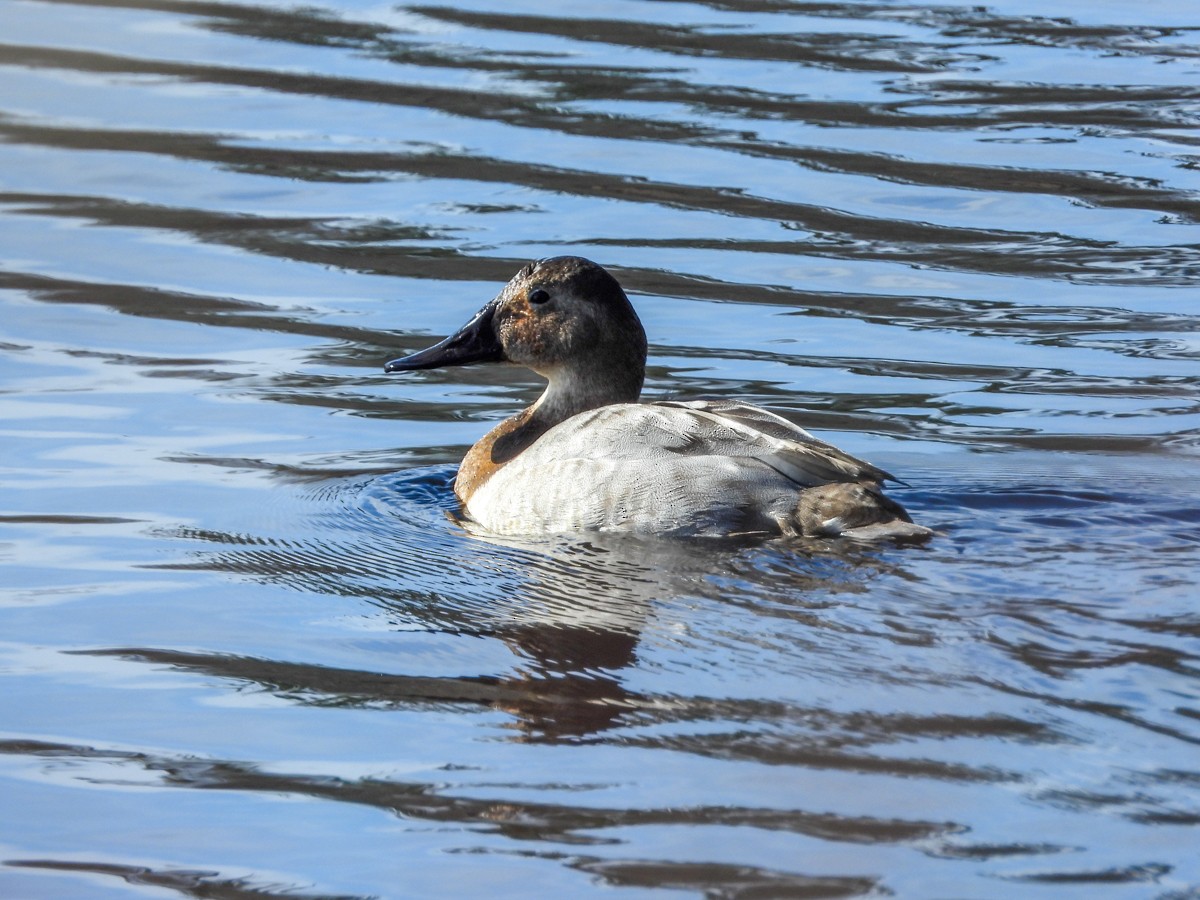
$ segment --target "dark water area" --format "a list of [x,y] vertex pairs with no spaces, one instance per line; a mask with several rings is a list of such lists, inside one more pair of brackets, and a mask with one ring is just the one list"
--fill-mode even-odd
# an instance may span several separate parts
[[[851,897],[1195,899],[1200,882],[1200,8],[1175,0],[1002,0],[982,5],[746,0],[419,5],[121,0],[0,0],[0,896],[7,898]],[[458,522],[450,482],[466,447],[541,391],[532,373],[496,366],[384,377],[381,363],[453,331],[530,258],[583,255],[611,268],[628,290],[650,336],[647,399],[731,396],[768,407],[905,479],[892,493],[939,536],[923,547],[849,546],[830,541],[621,539],[602,535],[500,541]]]

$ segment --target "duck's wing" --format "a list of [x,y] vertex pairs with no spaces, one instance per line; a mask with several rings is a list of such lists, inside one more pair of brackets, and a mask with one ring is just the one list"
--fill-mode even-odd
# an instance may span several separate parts
[[886,472],[810,435],[804,429],[764,409],[735,401],[668,401],[649,404],[617,404],[582,413],[551,429],[522,455],[530,465],[572,458],[624,460],[695,457],[739,458],[758,461],[804,488],[834,482],[881,481],[892,477]]
[[891,474],[834,446],[813,436],[809,432],[779,415],[757,406],[730,400],[699,400],[695,401],[664,401],[652,405],[689,411],[695,416],[709,420],[731,431],[749,447],[754,446],[753,456],[799,484],[807,486],[836,482],[844,482],[897,480]]

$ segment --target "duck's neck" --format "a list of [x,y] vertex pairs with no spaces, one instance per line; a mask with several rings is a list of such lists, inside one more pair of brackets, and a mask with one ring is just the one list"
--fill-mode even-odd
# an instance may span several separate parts
[[548,373],[549,383],[541,396],[534,404],[495,427],[471,448],[461,464],[454,486],[455,492],[463,503],[499,469],[529,447],[551,428],[582,412],[616,403],[637,402],[643,379],[642,372],[618,374],[600,369],[587,369],[582,372],[557,371]]

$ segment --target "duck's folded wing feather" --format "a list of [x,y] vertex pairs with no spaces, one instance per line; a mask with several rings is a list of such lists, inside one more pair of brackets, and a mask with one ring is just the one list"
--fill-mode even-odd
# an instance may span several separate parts
[[815,437],[801,427],[778,415],[760,407],[735,401],[700,400],[683,402],[667,401],[657,405],[686,409],[698,416],[705,417],[745,437],[747,447],[753,445],[767,451],[765,455],[757,450],[751,455],[776,469],[793,481],[806,486],[834,482],[895,480],[889,473]]
[[694,400],[690,401],[660,401],[651,405],[656,406],[694,410],[719,416],[725,419],[740,422],[767,435],[783,440],[799,440],[803,442],[814,442],[819,445],[833,447],[816,438],[803,428],[777,414],[763,408],[732,400]]
[[717,457],[753,459],[771,468],[798,485],[806,487],[833,482],[880,481],[891,477],[886,472],[810,435],[800,427],[764,409],[732,401],[693,401],[646,404],[617,404],[582,413],[553,428],[525,452],[529,464],[572,458],[611,459],[652,459],[666,457]]

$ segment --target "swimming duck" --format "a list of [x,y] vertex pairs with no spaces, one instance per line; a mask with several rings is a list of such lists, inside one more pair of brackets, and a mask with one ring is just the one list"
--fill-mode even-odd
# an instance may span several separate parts
[[495,427],[467,452],[453,486],[467,516],[489,532],[514,535],[596,530],[653,534],[709,536],[760,533],[789,536],[920,539],[931,535],[880,489],[889,474],[834,447],[772,412],[734,400],[637,402],[644,380],[647,346],[645,331],[618,281],[602,267],[584,258],[563,256],[530,262],[460,330],[430,348],[385,364],[388,373],[491,362],[513,363],[534,370],[549,382],[537,402]]

